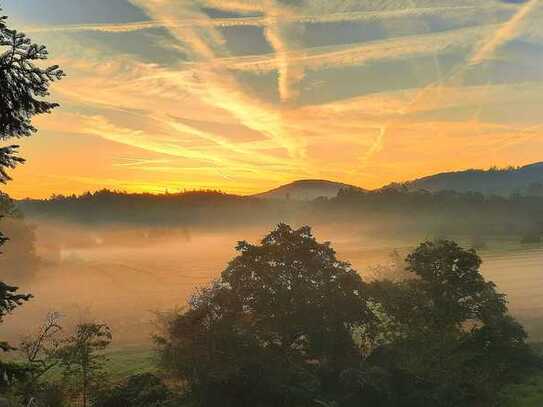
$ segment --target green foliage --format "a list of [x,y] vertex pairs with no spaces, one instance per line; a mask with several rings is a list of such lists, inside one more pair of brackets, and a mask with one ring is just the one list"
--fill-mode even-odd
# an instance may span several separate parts
[[164,385],[159,377],[149,373],[132,375],[126,380],[110,389],[101,392],[97,395],[94,407],[123,407],[127,406],[134,407],[158,407],[163,405],[174,398],[173,393]]
[[386,369],[393,378],[394,387],[402,394],[400,405],[411,406],[431,404],[437,406],[449,406],[481,404],[492,405],[500,389],[506,384],[517,380],[538,367],[538,358],[526,343],[527,336],[521,325],[508,315],[504,296],[496,292],[494,284],[484,280],[479,271],[481,260],[473,250],[464,250],[455,243],[448,241],[424,242],[407,257],[408,270],[415,274],[416,278],[397,283],[387,282],[375,282],[370,288],[374,300],[378,305],[381,329],[387,333],[369,359],[373,363]]
[[519,383],[514,384],[507,387],[501,393],[501,402],[504,407],[539,407],[543,405],[543,375],[534,376]]
[[367,405],[382,407],[450,406],[471,405],[492,406],[498,403],[501,389],[526,377],[541,367],[539,357],[527,346],[524,328],[508,314],[505,297],[497,292],[493,283],[484,280],[479,270],[481,261],[474,250],[465,250],[452,241],[424,242],[407,256],[405,263],[396,257],[395,265],[404,264],[411,277],[364,284],[348,264],[338,261],[329,245],[316,242],[307,227],[294,230],[286,225],[280,225],[257,245],[241,242],[238,246],[239,255],[232,260],[217,282],[194,296],[188,310],[171,320],[166,336],[158,339],[165,368],[186,386],[187,399],[196,406],[266,406],[287,405],[310,406],[322,405],[344,407]]
[[154,374],[158,372],[158,356],[152,347],[144,346],[132,346],[124,345],[116,349],[111,349],[106,352],[107,361],[105,367],[111,380],[118,381],[125,379],[127,377],[143,373],[149,373]]
[[472,236],[474,249],[485,246],[481,236],[498,236],[520,240],[520,236],[533,233],[543,236],[543,196],[524,196],[514,197],[486,196],[474,193],[411,191],[396,189],[366,191],[352,190],[341,190],[336,198],[310,201],[282,200],[270,200],[247,196],[229,195],[211,191],[196,191],[168,194],[133,194],[106,190],[75,196],[56,196],[46,200],[23,200],[17,204],[26,215],[33,217],[53,218],[74,222],[98,224],[116,222],[150,225],[185,226],[236,226],[252,224],[266,224],[292,219],[309,224],[340,223],[357,226],[361,233],[393,236],[397,238],[399,234],[425,236],[448,236],[457,235]]
[[328,243],[321,244],[315,241],[308,226],[295,230],[282,223],[256,246],[241,241],[236,248],[240,254],[231,262],[217,282],[193,297],[188,311],[180,315],[171,322],[167,336],[159,339],[164,363],[175,376],[187,383],[189,391],[197,405],[245,406],[314,405],[316,398],[325,401],[340,390],[339,376],[344,368],[357,365],[359,352],[352,335],[352,329],[371,320],[372,316],[364,300],[364,285],[358,274],[346,263],[337,260]]
[[481,260],[474,250],[464,250],[452,241],[424,242],[407,257],[407,269],[417,275],[419,279],[409,284],[417,291],[424,295],[424,299],[420,306],[426,316],[427,326],[430,330],[441,329],[460,329],[461,325],[469,321],[479,321],[484,322],[497,314],[502,314],[506,312],[505,296],[496,293],[494,283],[485,281],[479,270]]
[[95,323],[82,323],[77,326],[74,334],[64,340],[63,343],[56,352],[56,356],[59,360],[59,365],[62,370],[63,379],[64,383],[74,397],[81,396],[83,407],[87,406],[93,394],[100,390],[105,384],[106,373],[105,369],[106,358],[101,352],[107,348],[111,342],[112,336],[110,329],[107,325]]

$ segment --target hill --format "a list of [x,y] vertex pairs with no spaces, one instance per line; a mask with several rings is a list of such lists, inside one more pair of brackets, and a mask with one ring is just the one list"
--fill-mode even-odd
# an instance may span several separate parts
[[495,195],[508,196],[516,193],[524,195],[530,195],[543,196],[543,162],[540,162],[518,168],[514,167],[503,169],[491,169],[487,170],[473,169],[463,171],[442,173],[418,179],[405,184],[409,190],[426,190],[432,192],[448,190],[459,192],[478,192],[487,195]]
[[322,197],[331,198],[336,197],[339,191],[343,189],[362,189],[352,185],[336,182],[324,180],[298,180],[271,190],[266,192],[260,193],[252,196],[259,198],[266,199],[279,199],[286,200],[286,199],[302,201],[308,201]]

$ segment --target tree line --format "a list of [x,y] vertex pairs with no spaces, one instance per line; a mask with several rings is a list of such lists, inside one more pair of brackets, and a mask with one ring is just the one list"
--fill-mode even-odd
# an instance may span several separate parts
[[519,239],[526,238],[531,241],[539,241],[543,235],[543,197],[514,194],[508,197],[469,192],[460,193],[453,191],[430,192],[422,190],[410,191],[405,186],[398,185],[374,191],[365,191],[357,189],[342,189],[337,197],[328,199],[323,198],[307,202],[291,200],[270,200],[225,194],[215,191],[193,191],[164,195],[137,194],[106,190],[75,196],[56,196],[46,200],[24,200],[17,203],[21,211],[31,218],[52,219],[87,224],[125,223],[143,225],[162,225],[226,227],[278,222],[282,221],[312,224],[327,222],[338,222],[359,225],[368,230],[383,233],[395,233],[399,230],[406,232],[440,235],[479,235],[508,236]]

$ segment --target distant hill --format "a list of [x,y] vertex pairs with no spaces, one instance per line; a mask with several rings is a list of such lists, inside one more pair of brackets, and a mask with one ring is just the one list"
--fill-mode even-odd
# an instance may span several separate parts
[[472,169],[463,171],[442,173],[418,179],[405,184],[409,190],[426,190],[434,192],[446,190],[451,190],[459,192],[478,192],[487,195],[494,195],[508,196],[514,193],[518,193],[524,195],[534,195],[543,196],[543,162],[541,162],[517,168],[495,169],[484,170]]
[[309,201],[321,197],[332,198],[337,196],[338,192],[342,189],[362,189],[357,187],[347,184],[324,180],[299,180],[279,187],[266,192],[254,195],[254,197],[266,199],[286,199],[304,201]]

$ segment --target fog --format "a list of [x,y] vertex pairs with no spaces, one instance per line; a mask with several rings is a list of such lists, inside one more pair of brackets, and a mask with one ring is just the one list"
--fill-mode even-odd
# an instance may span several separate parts
[[[235,253],[235,245],[240,240],[256,242],[273,228],[273,224],[217,230],[209,228],[175,228],[114,225],[86,226],[40,220],[30,221],[35,226],[36,240],[36,252],[40,259],[40,266],[33,276],[16,282],[23,292],[30,292],[35,296],[30,302],[17,309],[15,317],[8,316],[1,327],[0,336],[16,342],[18,338],[34,329],[45,317],[48,312],[60,312],[67,321],[96,320],[108,323],[112,327],[116,344],[148,344],[155,329],[156,312],[183,308],[193,292],[218,277]],[[479,253],[483,258],[483,275],[497,283],[498,289],[509,296],[511,312],[523,322],[534,340],[542,338],[543,314],[543,282],[541,270],[543,262],[543,249],[514,247],[508,242],[489,242],[488,248]],[[375,266],[390,263],[390,253],[395,250],[404,255],[426,236],[376,237],[352,225],[314,225],[313,230],[319,241],[330,241],[341,259],[350,262],[366,279],[375,278]]]

